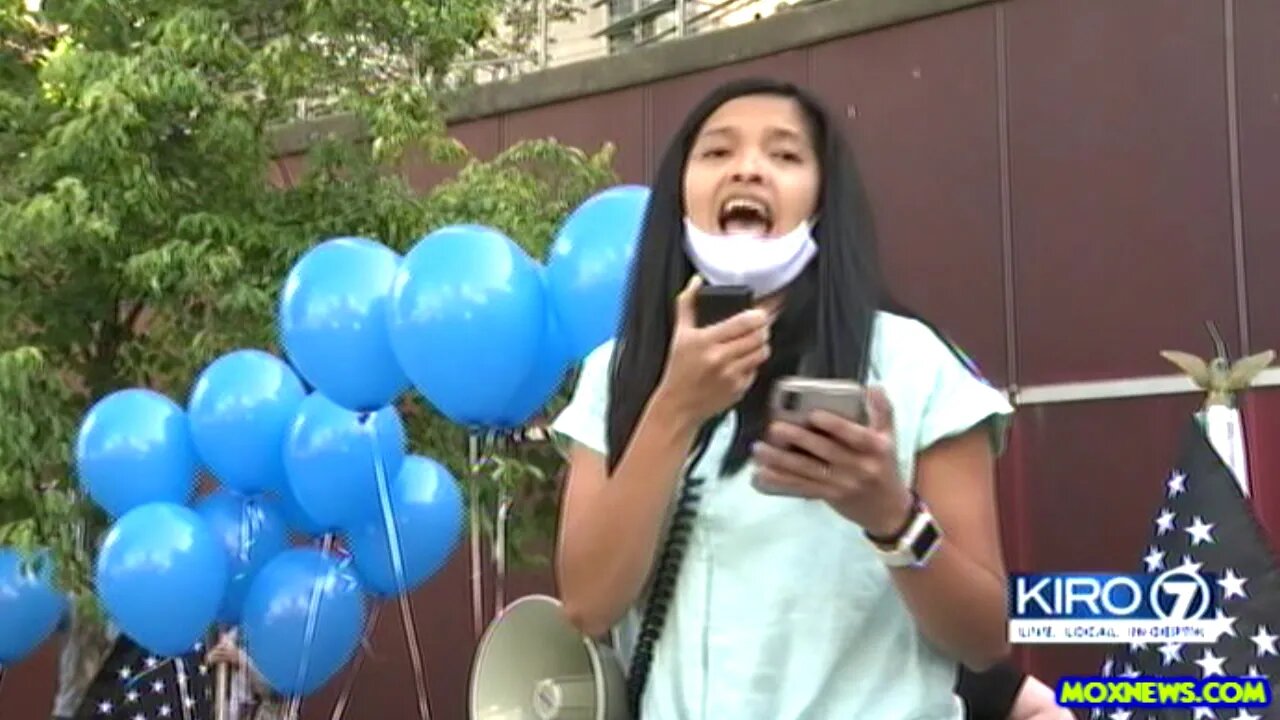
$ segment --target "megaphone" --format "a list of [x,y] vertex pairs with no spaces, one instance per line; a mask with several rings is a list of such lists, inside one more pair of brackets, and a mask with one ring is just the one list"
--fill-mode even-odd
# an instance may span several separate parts
[[512,602],[486,630],[477,651],[470,678],[469,707],[470,720],[630,720],[622,665],[612,649],[583,634],[571,625],[559,601],[546,595],[529,595]]

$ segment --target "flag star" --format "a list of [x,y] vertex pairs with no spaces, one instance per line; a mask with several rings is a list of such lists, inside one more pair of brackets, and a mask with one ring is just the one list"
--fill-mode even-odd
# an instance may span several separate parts
[[1171,510],[1164,510],[1156,520],[1157,528],[1157,535],[1163,535],[1173,530],[1176,518],[1176,516]]
[[1111,720],[1128,720],[1132,715],[1132,711],[1120,709],[1113,712],[1108,716]]
[[1214,543],[1211,531],[1215,524],[1210,523],[1205,523],[1201,517],[1195,516],[1191,525],[1183,529],[1191,536],[1192,547],[1197,546],[1203,543]]
[[1175,471],[1167,481],[1168,493],[1170,499],[1186,491],[1185,483],[1186,479],[1186,475],[1180,472]]
[[1258,657],[1264,657],[1267,655],[1280,655],[1277,651],[1276,642],[1280,637],[1269,633],[1265,624],[1258,627],[1257,633],[1250,638],[1257,648],[1256,652]]
[[1183,645],[1180,643],[1167,643],[1162,645],[1158,648],[1162,656],[1162,665],[1168,666],[1176,662],[1182,662],[1181,653]]
[[1188,555],[1183,555],[1182,562],[1176,569],[1185,573],[1198,573],[1203,565],[1201,562],[1195,562],[1193,558]]
[[1261,720],[1261,716],[1252,714],[1246,708],[1241,708],[1238,714],[1232,717],[1231,720]]
[[1206,648],[1203,653],[1202,658],[1194,662],[1202,668],[1202,675],[1205,677],[1216,675],[1225,675],[1225,671],[1223,667],[1226,658],[1217,656],[1213,654],[1212,649]]
[[1251,664],[1248,669],[1248,671],[1243,677],[1249,678],[1253,678],[1266,679],[1266,676],[1260,672],[1257,666]]
[[184,706],[190,708],[195,706],[196,702],[193,698],[189,697],[184,697],[183,702]]
[[151,688],[153,692],[158,694],[164,692],[164,685],[163,681],[157,680],[151,684]]
[[1225,599],[1237,596],[1241,598],[1247,598],[1244,587],[1248,579],[1236,575],[1234,569],[1228,568],[1225,572],[1225,576],[1217,581],[1223,589]]
[[203,646],[203,642],[196,642],[193,647],[194,651],[198,652],[198,651],[202,650]]
[[1137,670],[1130,664],[1126,664],[1126,668],[1120,677],[1125,678],[1132,678],[1139,677],[1141,673]]
[[139,698],[139,693],[134,690],[130,690],[126,695],[126,701],[130,703],[136,703]]
[[1154,546],[1150,548],[1149,554],[1144,557],[1144,561],[1148,572],[1154,572],[1163,569],[1164,564],[1163,561],[1165,553]]
[[169,717],[172,712],[171,708],[168,704],[164,704],[159,707],[158,712],[159,717]]
[[127,680],[133,675],[131,668],[127,666],[121,668],[118,672],[119,678],[122,680]]
[[203,676],[208,674],[208,666],[203,664],[199,665],[199,673]]
[[1143,640],[1137,640],[1130,643],[1129,646],[1130,652],[1136,655],[1137,654],[1144,650],[1148,642]]
[[1193,720],[1201,720],[1206,718],[1212,720],[1217,717],[1212,708],[1202,706],[1194,708],[1194,716]]
[[147,720],[147,719],[143,713],[138,713],[133,716],[133,720]]
[[1239,637],[1234,629],[1234,625],[1236,618],[1226,616],[1220,607],[1215,611],[1214,626],[1213,632],[1215,641],[1225,634],[1234,637]]
[[106,715],[111,715],[113,710],[113,706],[111,702],[107,701],[103,701],[98,704],[98,710],[99,714]]
[[150,656],[145,659],[145,664],[148,669],[152,669],[156,667],[158,663],[158,659],[152,656]]

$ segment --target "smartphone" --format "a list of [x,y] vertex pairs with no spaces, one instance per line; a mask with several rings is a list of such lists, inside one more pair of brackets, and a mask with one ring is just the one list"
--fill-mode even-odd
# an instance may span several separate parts
[[754,302],[754,295],[749,287],[740,285],[724,285],[722,286],[705,286],[699,289],[696,299],[696,322],[700,328],[720,322],[751,308]]
[[869,421],[865,388],[858,383],[846,380],[810,378],[793,376],[782,378],[775,382],[771,392],[770,405],[772,418],[802,426],[807,425],[810,414],[817,410],[823,410],[850,420],[858,424],[866,425]]

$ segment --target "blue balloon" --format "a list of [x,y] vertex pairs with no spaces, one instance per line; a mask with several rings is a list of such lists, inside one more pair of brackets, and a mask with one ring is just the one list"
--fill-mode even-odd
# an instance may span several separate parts
[[97,560],[95,577],[98,595],[108,614],[118,627],[141,646],[158,656],[172,656],[188,652],[204,635],[216,618],[228,588],[229,560],[221,542],[203,519],[193,509],[170,503],[151,503],[134,509],[116,521],[107,533]]
[[300,508],[315,525],[327,531],[343,530],[380,516],[380,506],[374,466],[375,448],[384,463],[388,476],[395,477],[406,454],[407,440],[405,429],[395,407],[386,407],[369,416],[372,428],[361,421],[362,415],[341,407],[317,391],[303,401],[286,437],[284,460],[289,487]]
[[554,312],[546,312],[543,340],[532,369],[521,386],[517,389],[496,425],[507,428],[522,427],[540,411],[561,387],[571,364],[568,347]]
[[283,446],[288,428],[306,394],[302,383],[292,369],[281,359],[260,350],[246,349],[231,352],[217,359],[202,372],[196,382],[188,404],[188,414],[194,443],[205,465],[224,486],[246,494],[281,488],[285,481]]
[[[458,546],[462,537],[464,514],[462,495],[457,483],[446,467],[429,458],[412,455],[406,457],[400,472],[390,483],[391,507],[400,546],[405,591],[411,591],[431,578],[448,560]],[[378,596],[391,597],[400,594],[400,589],[384,518],[378,518],[353,531],[347,540],[356,569],[368,590]]]
[[306,513],[300,506],[291,489],[287,486],[269,494],[279,503],[279,508],[290,530],[303,536],[303,540],[320,536],[328,532],[327,528]]
[[629,273],[639,241],[650,193],[644,186],[624,185],[606,190],[591,197],[570,214],[558,232],[550,250],[547,266],[549,296],[560,321],[567,341],[571,358],[575,361],[583,360],[591,351],[617,334],[625,300]]
[[245,596],[253,579],[263,566],[280,553],[289,548],[288,528],[282,513],[275,503],[262,497],[243,496],[224,490],[220,490],[198,501],[195,510],[221,542],[229,561],[229,577],[227,590],[218,614],[218,620],[229,625],[238,624]]
[[[255,580],[246,599],[242,624],[247,651],[255,666],[273,688],[282,693],[308,695],[319,689],[351,659],[361,639],[365,617],[364,596],[358,580],[345,564],[312,548],[296,548],[282,553],[264,567]],[[307,622],[314,602],[316,609],[314,621]],[[309,623],[312,631],[309,645],[307,634]]]
[[536,263],[510,239],[498,231],[476,226],[450,226],[427,235],[406,256],[397,275],[389,308],[392,348],[413,384],[437,410],[459,425],[485,428],[496,422],[531,369],[541,342],[546,305]]
[[94,404],[85,416],[79,428],[74,451],[76,470],[81,485],[90,497],[113,518],[119,517],[134,508],[149,502],[186,503],[193,494],[199,465],[183,409],[168,397],[148,389],[134,388],[111,393]]
[[52,563],[46,555],[38,559],[38,566],[29,563],[37,558],[25,558],[13,548],[0,548],[0,666],[15,664],[37,649],[53,632],[68,610],[67,598],[55,588],[52,582]]
[[360,411],[372,411],[392,403],[410,384],[392,351],[387,326],[386,305],[401,257],[386,246],[366,238],[346,237],[327,240],[304,254],[290,271],[283,285],[278,312],[280,335],[287,356],[307,382],[342,407]]

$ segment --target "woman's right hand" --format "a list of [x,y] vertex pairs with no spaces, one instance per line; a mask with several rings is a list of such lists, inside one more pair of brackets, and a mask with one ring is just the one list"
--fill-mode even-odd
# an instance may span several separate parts
[[664,374],[658,388],[658,393],[695,425],[699,425],[736,404],[753,384],[759,368],[769,356],[769,337],[770,313],[758,308],[750,309],[716,324],[701,328],[697,326],[695,309],[696,295],[703,282],[696,272],[677,298],[675,311],[676,321]]

